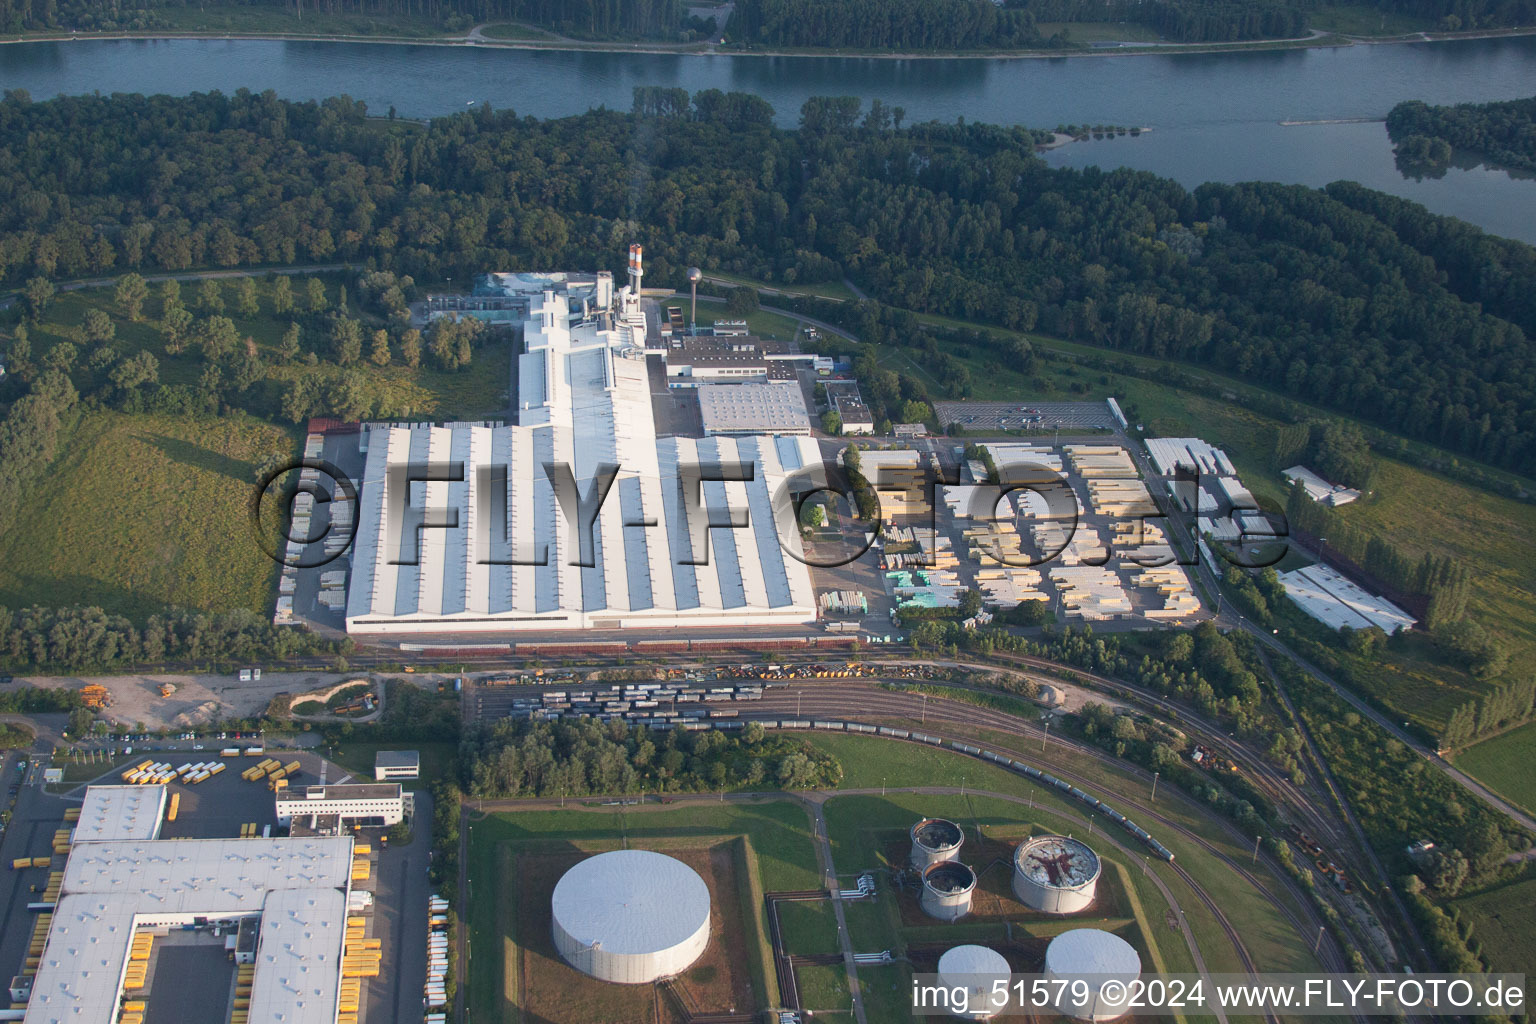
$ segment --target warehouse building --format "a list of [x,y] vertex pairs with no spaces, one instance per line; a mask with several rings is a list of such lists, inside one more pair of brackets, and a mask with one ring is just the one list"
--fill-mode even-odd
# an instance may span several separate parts
[[1349,628],[1359,630],[1376,626],[1390,634],[1413,627],[1416,621],[1412,616],[1385,598],[1369,593],[1327,565],[1320,563],[1280,574],[1279,579],[1285,587],[1287,597],[1310,616],[1332,629]]
[[[152,809],[128,807],[120,793],[94,794],[87,790],[86,807],[104,811],[115,804],[125,809],[122,830],[129,838],[106,840],[76,838],[65,867],[46,940],[22,1019],[28,1024],[112,1024],[119,1018],[135,945],[147,935],[164,935],[168,930],[221,925],[235,931],[244,921],[259,919],[247,1020],[256,1024],[334,1024],[338,1018],[347,903],[353,868],[352,838],[160,840],[146,835]],[[150,794],[165,787],[139,787]]]
[[697,390],[703,429],[706,436],[736,436],[761,434],[809,436],[811,428],[801,388],[795,383],[761,383],[732,385],[712,384],[700,385]]
[[304,787],[300,794],[286,788],[279,790],[275,803],[278,825],[285,827],[299,827],[317,832],[333,830],[334,826],[388,827],[400,823],[405,817],[405,796],[399,783],[367,783]]
[[[385,426],[370,430],[346,611],[347,631],[368,634],[800,624],[815,621],[815,599],[790,504],[774,505],[789,473],[821,463],[810,437],[657,438],[644,350],[623,327],[638,310],[637,292],[626,286],[606,309],[551,286],[532,299],[523,331],[527,350],[518,361],[518,425]],[[707,481],[687,494],[680,483],[688,468],[738,464],[750,467],[751,480]],[[590,530],[581,530],[575,513],[581,498],[602,493]],[[598,485],[612,466],[618,470],[606,492]]]
[[710,937],[710,893],[703,879],[684,862],[655,852],[621,849],[592,856],[570,868],[556,885],[551,898],[553,939],[558,952],[572,967],[600,980],[628,984],[641,984],[680,974],[704,952]]

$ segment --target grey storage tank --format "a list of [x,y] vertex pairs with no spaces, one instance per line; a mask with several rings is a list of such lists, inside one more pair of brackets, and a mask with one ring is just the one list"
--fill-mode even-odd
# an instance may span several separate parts
[[919,871],[924,871],[932,864],[957,860],[963,840],[963,831],[956,823],[943,819],[929,818],[918,822],[911,830],[911,850],[910,859],[912,867]]
[[1083,843],[1069,837],[1045,835],[1025,840],[1015,851],[1013,889],[1020,901],[1032,909],[1051,914],[1069,914],[1084,910],[1093,903],[1101,867],[1098,856]]
[[929,866],[924,872],[922,878],[923,886],[920,904],[925,913],[941,920],[952,921],[957,920],[970,912],[972,896],[977,880],[975,873],[970,867],[958,861],[940,861]]

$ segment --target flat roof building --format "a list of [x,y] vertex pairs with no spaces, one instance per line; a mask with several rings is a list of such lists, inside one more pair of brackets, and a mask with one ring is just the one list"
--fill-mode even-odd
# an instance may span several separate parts
[[[462,424],[376,427],[369,434],[346,606],[346,629],[353,633],[458,633],[806,623],[816,620],[814,594],[790,503],[774,504],[788,473],[821,464],[819,452],[809,437],[769,436],[690,438],[656,436],[645,353],[621,327],[635,317],[639,300],[622,288],[610,310],[576,303],[552,286],[531,300],[518,376],[518,424],[506,427]],[[706,482],[686,495],[680,483],[690,468],[739,463],[753,467],[750,481]],[[584,541],[574,508],[614,466],[616,470]],[[710,528],[708,523],[740,522],[743,528]]]
[[697,391],[705,436],[737,436],[757,434],[792,435],[810,435],[811,429],[802,393],[798,384],[778,383],[729,385],[709,384],[698,386]]
[[392,779],[419,779],[420,756],[418,751],[377,751],[375,757],[374,775],[377,782]]
[[[50,928],[23,1019],[28,1024],[112,1024],[118,1017],[126,968],[134,935],[141,929],[165,929],[262,917],[248,1019],[254,1024],[332,1024],[337,1020],[347,897],[350,889],[353,843],[349,836],[330,838],[163,840],[151,838],[75,842],[66,864]],[[99,808],[118,798],[111,794],[97,797]]]
[[167,802],[167,787],[163,785],[139,786],[88,786],[81,810],[81,814],[74,827],[72,842],[127,840],[148,840],[158,838]]
[[334,816],[340,825],[355,823],[389,826],[404,820],[404,793],[399,783],[354,784],[304,787],[300,793],[287,789],[280,790],[275,800],[275,810],[279,825],[286,827],[297,823],[314,829],[313,819]]

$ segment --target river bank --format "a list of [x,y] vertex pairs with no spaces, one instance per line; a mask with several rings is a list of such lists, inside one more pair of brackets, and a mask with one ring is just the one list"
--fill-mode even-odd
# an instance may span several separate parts
[[706,43],[592,42],[562,38],[538,39],[498,39],[480,34],[487,25],[478,26],[463,35],[419,36],[251,31],[42,32],[0,37],[0,44],[91,41],[242,40],[468,48],[490,50],[522,50],[684,56],[860,58],[888,60],[943,60],[1056,59],[1082,57],[1235,53],[1346,47],[1361,45],[1401,45],[1536,36],[1536,26],[1471,32],[1416,33],[1389,37],[1369,37],[1314,31],[1305,37],[1225,43],[1130,43],[1069,50],[1042,49],[891,52],[885,51],[800,48],[764,49],[738,49]]

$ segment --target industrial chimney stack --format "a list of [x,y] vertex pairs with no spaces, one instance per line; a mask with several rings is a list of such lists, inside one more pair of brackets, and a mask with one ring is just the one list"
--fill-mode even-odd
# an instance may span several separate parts
[[702,270],[697,267],[690,267],[687,273],[691,292],[691,304],[689,325],[692,330],[696,325],[697,285],[702,277]]
[[628,273],[631,292],[636,298],[640,295],[643,275],[642,256],[642,246],[638,244],[631,244],[629,248]]

